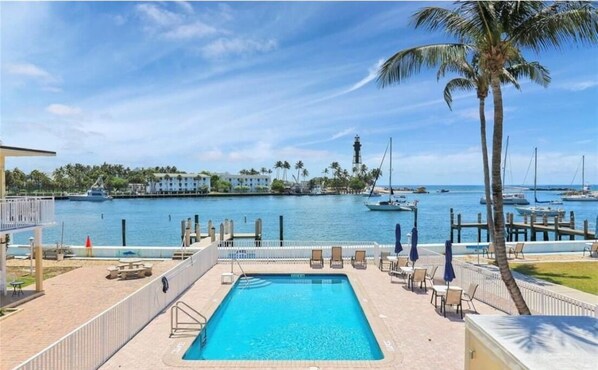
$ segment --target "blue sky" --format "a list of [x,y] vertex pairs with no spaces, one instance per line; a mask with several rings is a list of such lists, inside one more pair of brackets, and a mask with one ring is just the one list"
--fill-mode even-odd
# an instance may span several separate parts
[[[441,99],[445,81],[436,82],[435,71],[427,71],[398,86],[379,89],[374,80],[378,65],[401,48],[446,41],[443,35],[415,29],[408,23],[411,13],[424,6],[435,5],[450,7],[451,3],[410,2],[396,3],[359,2],[219,3],[157,2],[80,2],[2,3],[1,8],[1,139],[3,144],[57,151],[56,158],[9,158],[7,168],[51,170],[66,163],[100,164],[104,161],[134,167],[172,164],[189,173],[204,170],[236,172],[244,168],[272,168],[276,160],[303,161],[311,176],[317,176],[334,160],[346,169],[351,167],[353,137],[361,136],[363,160],[371,169],[378,166],[389,137],[394,137],[394,184],[482,184],[482,173],[479,134],[478,102],[473,94],[456,94],[452,112]],[[505,134],[510,136],[508,183],[523,183],[535,145],[539,150],[539,183],[565,184],[579,183],[581,155],[586,155],[586,182],[598,184],[598,47],[575,46],[536,55],[527,52],[527,60],[538,60],[551,70],[552,82],[548,89],[523,82],[521,92],[508,87],[503,92],[505,107]],[[534,174],[530,173],[524,183],[531,185]],[[491,118],[492,106],[489,100],[486,113]]]

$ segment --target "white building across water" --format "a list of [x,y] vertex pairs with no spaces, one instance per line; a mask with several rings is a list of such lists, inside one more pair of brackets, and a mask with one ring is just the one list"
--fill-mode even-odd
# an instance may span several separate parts
[[250,192],[262,192],[269,191],[271,183],[269,175],[247,175],[224,173],[218,173],[219,178],[230,183],[231,185],[231,190],[234,192],[241,188],[246,188]]
[[206,193],[210,191],[210,176],[204,174],[194,173],[156,173],[154,176],[154,180],[150,181],[147,187],[147,193],[152,194],[190,193],[197,193],[202,192]]

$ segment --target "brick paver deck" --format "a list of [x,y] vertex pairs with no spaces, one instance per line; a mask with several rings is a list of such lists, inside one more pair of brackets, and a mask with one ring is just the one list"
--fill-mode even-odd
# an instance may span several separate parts
[[[258,361],[248,362],[180,361],[187,347],[180,346],[181,338],[169,338],[170,324],[169,310],[165,310],[107,362],[101,369],[165,369],[177,367],[210,368],[254,368],[267,369],[294,368],[315,366],[320,369],[366,367],[392,369],[464,369],[464,321],[450,309],[445,319],[430,303],[431,290],[426,293],[408,291],[402,282],[390,283],[389,276],[372,265],[366,270],[354,269],[348,262],[343,269],[332,269],[327,268],[311,270],[307,263],[297,264],[264,264],[242,265],[247,273],[271,272],[294,273],[325,272],[345,273],[349,276],[387,360],[360,363],[337,361],[264,362]],[[220,283],[221,273],[230,271],[230,264],[221,264],[214,267],[179,298],[205,314],[210,315],[231,287]],[[481,314],[503,314],[477,301],[476,307]],[[473,314],[465,305],[464,314]]]
[[[149,282],[173,266],[178,261],[152,261],[153,267],[153,275],[147,278],[124,280],[116,279],[112,280],[106,279],[106,266],[85,266],[44,281],[44,295],[18,306],[21,311],[0,321],[0,369],[11,369],[44,349],[54,342]],[[34,289],[34,285],[24,289]]]

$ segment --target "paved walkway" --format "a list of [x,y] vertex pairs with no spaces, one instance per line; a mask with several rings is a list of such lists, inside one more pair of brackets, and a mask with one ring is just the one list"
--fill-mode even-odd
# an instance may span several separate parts
[[[357,368],[406,369],[464,369],[464,321],[449,308],[446,319],[430,303],[431,291],[409,291],[402,282],[391,283],[389,276],[372,265],[366,270],[355,269],[347,262],[342,270],[325,268],[316,272],[346,273],[350,278],[354,288],[385,355],[385,360],[356,362],[328,361],[268,362],[184,361],[180,360],[193,338],[169,338],[170,324],[169,310],[164,311],[109,360],[101,369],[167,369],[177,367],[240,369],[238,368],[301,368],[305,369],[316,365],[320,370],[336,368],[352,369]],[[220,285],[221,273],[230,271],[230,264],[218,264],[209,271],[179,298],[209,317],[229,290],[231,285]],[[295,273],[314,273],[307,263],[296,264],[264,264],[242,265],[247,273],[270,272]],[[476,302],[476,307],[481,314],[504,314],[480,302]],[[473,314],[465,304],[464,314]]]
[[[87,265],[44,281],[44,295],[18,306],[21,311],[11,315],[0,321],[0,369],[11,369],[23,362],[84,323],[158,276],[178,262],[169,261],[152,261],[153,267],[153,276],[141,279],[121,280],[117,279],[113,280],[106,279],[107,272],[105,265]],[[29,286],[23,290],[33,290],[35,286]]]

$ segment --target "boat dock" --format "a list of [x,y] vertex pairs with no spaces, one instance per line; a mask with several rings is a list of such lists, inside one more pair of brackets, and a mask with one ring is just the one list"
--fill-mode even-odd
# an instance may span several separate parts
[[[542,233],[542,240],[546,241],[550,241],[549,232],[554,234],[554,240],[562,240],[567,237],[571,240],[575,240],[575,237],[581,237],[585,240],[591,240],[596,239],[596,232],[589,231],[589,224],[588,220],[583,220],[583,229],[576,229],[575,224],[575,215],[571,210],[568,222],[561,216],[550,217],[544,216],[540,219],[534,215],[528,216],[523,216],[523,221],[515,221],[513,213],[506,213],[505,225],[507,241],[520,241],[520,235],[523,241],[538,241],[538,233]],[[482,232],[485,231],[486,235],[486,242],[489,242],[488,226],[486,222],[482,220],[482,214],[478,213],[477,218],[477,222],[462,222],[462,217],[460,213],[455,216],[453,209],[451,207],[450,212],[451,234],[451,241],[454,242],[454,233],[457,232],[457,242],[461,243],[461,235],[462,229],[472,228],[477,229],[477,242],[482,242]]]

